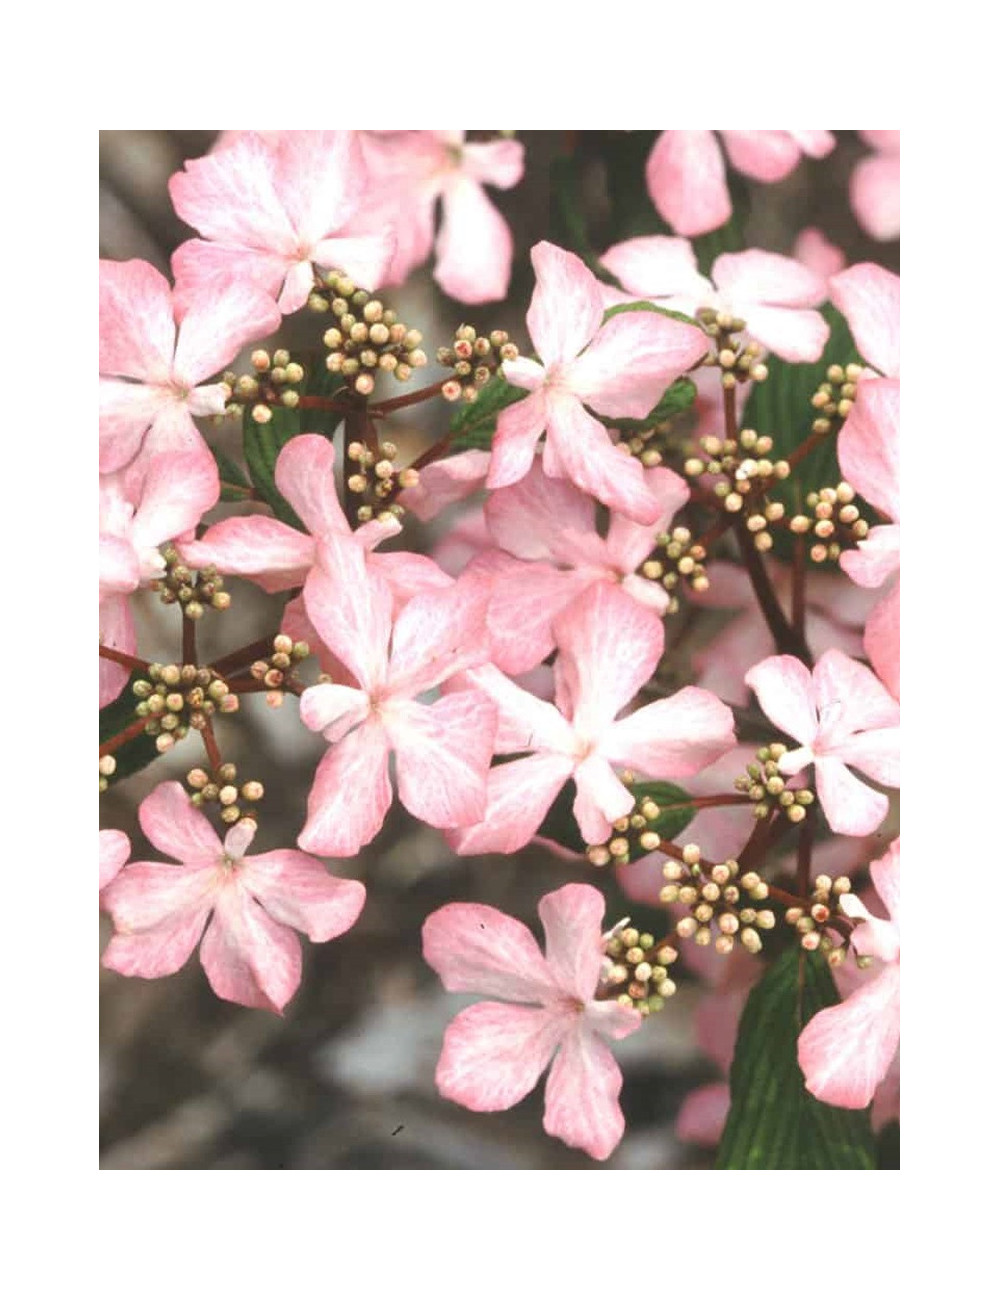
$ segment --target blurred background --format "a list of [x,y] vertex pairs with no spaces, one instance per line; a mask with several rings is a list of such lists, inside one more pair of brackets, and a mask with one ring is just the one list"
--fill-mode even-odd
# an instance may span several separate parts
[[[685,978],[667,1008],[615,1049],[626,1080],[621,1100],[629,1128],[621,1145],[605,1166],[544,1136],[541,1088],[510,1112],[479,1116],[437,1097],[433,1076],[445,1025],[467,999],[445,993],[421,957],[420,928],[429,912],[449,901],[479,901],[516,915],[538,933],[536,907],[541,895],[575,878],[591,879],[606,892],[608,925],[627,914],[642,926],[645,912],[584,862],[576,870],[539,847],[508,858],[458,859],[434,829],[416,823],[396,804],[377,840],[355,860],[331,863],[332,870],[364,880],[369,898],[358,922],[345,936],[321,946],[304,942],[303,984],[282,1018],[221,1001],[211,992],[196,956],[175,977],[149,982],[101,970],[101,1167],[110,1169],[335,1168],[561,1169],[711,1168],[713,1153],[677,1141],[673,1121],[688,1090],[720,1076],[696,1046],[691,1018],[701,986]],[[440,293],[426,265],[401,289],[380,294],[408,324],[422,330],[429,357],[466,321],[483,332],[504,327],[522,348],[529,344],[523,320],[533,285],[528,254],[533,243],[552,236],[550,172],[554,160],[571,152],[580,160],[580,192],[593,245],[602,250],[614,178],[608,150],[634,148],[633,133],[518,132],[526,147],[525,179],[509,192],[489,191],[512,228],[516,250],[510,297],[500,306],[465,307]],[[144,258],[168,275],[172,249],[193,233],[173,213],[167,190],[168,176],[212,147],[217,132],[116,132],[102,132],[100,150],[100,256],[115,259]],[[877,243],[863,234],[846,200],[853,165],[870,152],[854,132],[839,132],[835,153],[820,161],[805,160],[779,185],[748,184],[740,199],[747,245],[789,254],[801,229],[816,226],[854,262],[871,259],[898,271],[899,243]],[[237,762],[240,781],[258,779],[266,786],[255,852],[291,846],[304,821],[306,795],[324,742],[301,726],[293,699],[274,711],[258,696],[243,697],[239,714],[220,720],[217,732],[226,759]],[[137,826],[136,808],[158,782],[179,778],[204,759],[195,734],[176,749],[101,797],[101,827],[122,829],[132,838],[132,858],[156,857]],[[278,626],[283,600],[231,578],[232,607],[199,623],[200,658],[208,662]],[[177,659],[180,615],[148,593],[135,599],[140,656]],[[450,407],[431,401],[384,425],[406,463],[442,434]],[[284,326],[280,344],[316,346],[316,319],[304,313]],[[402,540],[405,549],[427,551],[435,533],[408,516]],[[211,439],[238,453],[239,431],[225,425]],[[669,666],[679,684],[688,677],[684,662]],[[440,376],[433,362],[414,387]],[[101,917],[101,948],[111,930]]]

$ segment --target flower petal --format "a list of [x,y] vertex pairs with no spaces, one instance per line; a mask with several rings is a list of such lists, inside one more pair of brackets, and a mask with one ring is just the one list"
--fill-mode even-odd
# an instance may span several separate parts
[[482,820],[476,825],[462,828],[448,835],[449,844],[459,855],[475,855],[491,853],[513,853],[524,847],[538,831],[553,802],[572,772],[573,764],[571,758],[555,753],[537,753],[492,767],[487,774],[487,802]]
[[216,866],[191,867],[164,863],[138,862],[121,871],[101,893],[101,906],[111,914],[116,932],[104,953],[103,965],[122,974],[153,978],[174,973],[182,967],[199,941],[215,901],[219,874]]
[[629,813],[635,805],[635,798],[616,775],[607,760],[602,755],[594,753],[576,765],[573,775],[577,790],[573,805],[573,811],[582,837],[587,844],[601,844],[610,837],[612,824]]
[[550,1010],[483,1002],[462,1010],[446,1028],[442,1052],[435,1073],[436,1086],[442,1096],[477,1112],[503,1111],[522,1100],[536,1085],[565,1031],[564,1019]]
[[[544,472],[551,477],[568,477],[585,492],[641,524],[651,524],[660,514],[660,504],[646,483],[642,466],[636,458],[616,448],[603,425],[588,413],[579,398],[570,393],[554,392],[548,397],[547,436],[543,451]],[[500,486],[489,481],[487,486]]]
[[806,746],[811,745],[818,731],[815,695],[812,675],[802,662],[793,656],[772,656],[758,664],[746,674],[746,682],[757,695],[761,707],[770,720],[784,732]]
[[422,930],[423,958],[439,976],[446,990],[459,993],[475,992],[515,1002],[545,1002],[558,997],[559,992],[539,947],[531,933],[523,923],[490,906],[479,904],[452,903],[438,909],[427,917]]
[[564,992],[587,1004],[593,999],[600,975],[604,952],[602,925],[605,909],[604,898],[598,890],[587,884],[569,884],[546,895],[539,901],[538,910],[546,935],[546,960],[554,980]]
[[205,815],[192,806],[187,793],[178,781],[161,783],[139,806],[139,821],[145,835],[158,851],[180,862],[190,865],[220,865],[223,858],[223,847],[221,841]]
[[498,414],[486,486],[490,489],[501,488],[517,482],[529,472],[533,463],[537,441],[545,429],[548,418],[548,405],[546,391],[540,390],[505,408]]
[[171,288],[164,276],[150,264],[138,259],[121,262],[99,259],[100,330],[99,335],[99,366],[101,374],[143,380],[153,384],[164,384],[169,378],[174,354],[175,330]]
[[302,931],[314,942],[325,942],[342,934],[354,925],[364,905],[367,890],[361,882],[332,876],[319,859],[295,850],[278,850],[268,853],[245,858],[239,873],[240,884],[252,894],[275,921]]
[[539,356],[546,367],[573,360],[592,338],[600,326],[603,315],[603,301],[597,279],[576,255],[543,240],[531,249],[531,259],[537,280],[526,320],[528,332]]
[[281,325],[281,314],[270,296],[253,284],[237,283],[217,292],[208,291],[191,297],[179,326],[174,371],[175,378],[192,388],[224,369],[248,342],[263,340]]
[[507,223],[474,178],[456,173],[445,188],[443,196],[443,219],[435,245],[436,261],[434,278],[445,293],[463,303],[474,304],[499,301],[507,296],[513,253],[513,239]]
[[815,761],[817,794],[831,828],[837,834],[859,836],[871,834],[880,826],[888,810],[889,802],[885,795],[872,789],[851,773],[842,761],[835,758],[817,757]]
[[214,915],[201,945],[200,960],[213,990],[219,997],[242,1005],[281,1012],[301,982],[301,950],[299,940],[293,931],[271,919],[263,908],[234,881],[219,894]]
[[307,852],[339,857],[352,857],[378,834],[392,801],[392,792],[388,772],[389,744],[384,729],[374,720],[370,720],[330,747],[318,766],[308,799],[306,823],[297,840],[299,847]]
[[900,390],[898,381],[891,379],[865,379],[860,384],[850,413],[838,437],[837,452],[841,470],[849,482],[871,504],[896,523],[900,518]]
[[804,1075],[807,1089],[820,1100],[829,1105],[851,1108],[864,1108],[871,1102],[878,1084],[886,1075],[899,1044],[899,965],[893,964],[886,967],[876,979],[858,989],[843,1003],[820,1011],[806,1025],[798,1040],[798,1061]]
[[660,513],[655,521],[647,525],[638,524],[628,517],[617,512],[612,512],[607,535],[607,551],[609,559],[623,574],[630,574],[649,556],[656,546],[656,535],[668,527],[675,514],[690,499],[690,490],[687,483],[675,472],[663,466],[646,471],[645,484],[660,503]]
[[686,687],[672,696],[649,704],[613,724],[601,740],[601,753],[613,763],[622,764],[658,779],[680,779],[694,774],[720,758],[736,744],[733,715],[730,709],[709,692],[696,687]]
[[662,132],[650,153],[646,167],[646,179],[652,201],[660,215],[682,236],[700,235],[724,225],[732,213],[725,175],[725,164],[721,150],[712,131],[671,131]]
[[709,351],[709,341],[699,326],[678,321],[655,312],[636,310],[616,315],[600,328],[587,349],[572,366],[571,381],[573,392],[591,407],[612,418],[644,418],[658,402],[667,388]]
[[622,1084],[621,1072],[608,1047],[582,1025],[578,1025],[564,1039],[552,1067],[546,1084],[543,1126],[548,1134],[584,1151],[596,1160],[607,1160],[624,1135],[625,1121],[618,1102]]
[[490,590],[464,575],[446,588],[424,591],[413,597],[399,615],[394,626],[388,673],[390,691],[395,698],[410,698],[432,688],[454,674],[485,662],[490,654],[486,620]]
[[663,236],[644,236],[611,246],[600,259],[628,293],[641,299],[666,298],[681,295],[710,300],[713,290],[711,283],[699,274],[693,247],[688,239]]
[[675,1124],[675,1131],[680,1141],[712,1149],[720,1143],[731,1102],[731,1098],[728,1084],[719,1082],[702,1085],[687,1094],[678,1112]]
[[382,576],[367,569],[363,547],[354,538],[330,533],[324,537],[317,551],[317,565],[310,570],[304,589],[305,607],[311,622],[329,650],[347,666],[364,689],[370,691],[384,682],[392,622],[392,594]]
[[854,339],[864,359],[888,377],[898,377],[900,367],[899,344],[900,322],[900,277],[873,263],[860,263],[831,278],[829,286],[831,300],[847,319]]
[[489,699],[477,691],[457,691],[443,696],[430,706],[411,702],[398,705],[384,719],[396,756],[396,774],[400,800],[412,815],[438,828],[474,825],[486,814],[486,783],[496,727],[496,708]]
[[334,480],[335,451],[329,439],[316,434],[305,434],[289,440],[279,453],[275,466],[275,484],[293,507],[310,533],[319,538],[331,533],[347,535],[351,531],[337,496]]
[[223,574],[245,577],[255,582],[266,592],[276,592],[302,585],[315,559],[316,547],[312,538],[271,517],[257,515],[232,517],[212,525],[200,539],[183,544],[178,548],[187,564],[199,568],[213,565]]
[[261,136],[252,131],[240,135],[227,149],[185,162],[183,170],[174,174],[167,183],[171,199],[179,216],[207,239],[233,247],[287,253],[297,245],[297,236],[276,186],[276,153]]
[[130,841],[125,833],[115,830],[101,830],[99,836],[99,869],[100,889],[103,890],[117,875],[128,859],[131,851]]

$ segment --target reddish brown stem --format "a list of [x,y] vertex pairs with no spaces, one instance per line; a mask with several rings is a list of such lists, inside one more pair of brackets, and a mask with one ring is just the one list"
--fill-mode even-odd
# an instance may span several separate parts
[[188,617],[182,610],[182,664],[192,665],[197,663],[197,652],[195,620]]
[[262,638],[236,650],[216,661],[213,667],[215,671],[220,677],[227,678],[227,674],[242,669],[258,659],[267,658],[274,650],[274,636]]
[[775,592],[764,567],[760,552],[756,549],[751,534],[741,526],[736,532],[741,554],[756,597],[778,652],[798,657],[807,667],[812,668],[813,659],[803,637],[789,623],[779,603]]
[[810,892],[811,860],[815,828],[813,819],[807,816],[801,825],[797,848],[797,865],[796,886],[800,894],[806,895]]
[[211,722],[207,722],[201,733],[202,739],[213,775],[217,773],[222,764],[222,757]]
[[132,671],[146,672],[149,667],[149,662],[102,645],[98,647],[100,657],[116,663]]
[[379,419],[393,411],[421,403],[440,395],[444,384],[449,380],[443,380],[410,393],[371,405],[368,413]]
[[805,642],[805,626],[806,604],[805,599],[807,570],[806,565],[806,537],[801,534],[796,534],[794,540],[794,551],[792,581],[792,630]]
[[146,718],[138,718],[121,732],[112,737],[99,747],[99,758],[112,753],[142,733],[146,725]]

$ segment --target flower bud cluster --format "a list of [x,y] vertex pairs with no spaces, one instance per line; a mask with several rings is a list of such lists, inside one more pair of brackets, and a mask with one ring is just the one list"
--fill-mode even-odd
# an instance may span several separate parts
[[863,540],[867,535],[869,528],[867,521],[862,518],[855,502],[856,491],[847,482],[841,481],[836,487],[828,486],[808,494],[805,499],[806,513],[795,514],[789,521],[789,528],[796,535],[812,534],[816,539],[809,550],[810,558],[817,564],[827,560],[836,561],[844,548]]
[[[661,838],[652,825],[663,815],[660,806],[650,797],[644,796],[640,787],[637,793],[637,807],[633,813],[614,822],[610,840],[604,844],[587,846],[587,856],[592,865],[600,867],[609,865],[622,866],[660,848]],[[623,783],[630,787],[634,782],[633,773],[625,772],[622,776]]]
[[812,396],[811,403],[818,413],[812,424],[812,432],[824,434],[828,433],[839,427],[850,413],[857,390],[857,383],[864,371],[860,365],[853,363],[846,366],[832,365],[827,369],[827,379]]
[[666,999],[676,992],[676,984],[669,976],[669,966],[678,959],[678,951],[666,940],[657,941],[651,933],[641,933],[635,928],[629,926],[627,917],[605,937],[605,956],[602,966],[599,996],[616,999],[620,1005],[637,1009],[643,1017],[663,1009]]
[[796,906],[786,908],[785,922],[796,929],[802,949],[809,951],[820,951],[825,954],[830,965],[835,966],[843,962],[846,952],[839,935],[823,932],[833,913],[837,911],[840,898],[851,891],[851,883],[848,877],[842,876],[834,880],[825,874],[816,877],[808,909]]
[[194,573],[183,561],[173,545],[167,545],[162,552],[167,565],[163,576],[152,583],[152,588],[158,592],[163,604],[179,603],[185,617],[194,620],[201,619],[208,607],[222,612],[230,607],[231,600],[230,593],[224,589],[224,580],[213,565]]
[[267,687],[267,703],[273,707],[279,707],[283,701],[288,682],[297,681],[296,666],[311,654],[309,644],[304,641],[293,642],[291,637],[279,633],[273,640],[273,651],[269,658],[254,661],[249,670],[252,678]]
[[293,409],[299,405],[301,387],[305,378],[305,369],[301,364],[292,360],[287,349],[276,349],[272,356],[264,349],[256,349],[251,356],[252,373],[225,372],[223,378],[231,390],[231,397],[226,409],[227,414],[241,416],[245,405],[253,404],[252,416],[256,423],[265,424],[272,420],[272,407],[279,405]]
[[[228,826],[247,819],[256,822],[258,817],[256,805],[264,794],[264,785],[255,779],[238,784],[237,765],[231,762],[224,762],[211,772],[197,766],[186,773],[186,781],[192,792],[190,796],[191,804],[201,808],[206,804],[219,803],[221,820]],[[241,806],[241,799],[246,806]]]
[[715,341],[715,351],[706,358],[703,365],[721,367],[723,388],[732,388],[747,381],[762,382],[768,378],[768,369],[760,360],[764,349],[752,341],[743,344],[737,336],[746,329],[746,321],[708,307],[697,310],[697,316],[707,335]]
[[679,610],[679,604],[675,592],[683,579],[693,591],[702,592],[708,589],[710,582],[703,563],[707,555],[706,548],[699,543],[693,542],[690,530],[683,526],[677,526],[656,536],[657,548],[637,571],[646,579],[660,582],[671,598],[666,613],[674,614]]
[[698,845],[684,845],[681,860],[668,859],[662,869],[667,883],[660,892],[660,900],[665,904],[681,903],[691,912],[677,923],[676,932],[680,938],[692,939],[702,947],[713,942],[713,925],[715,930],[714,947],[720,954],[732,952],[738,939],[749,952],[756,953],[762,949],[761,931],[772,929],[776,923],[773,911],[758,906],[770,896],[768,886],[755,871],[741,872],[738,861],[731,859],[715,865],[703,860]]
[[488,335],[479,335],[473,326],[464,324],[457,328],[452,346],[439,348],[435,357],[440,365],[453,370],[455,377],[442,385],[442,396],[449,401],[462,400],[467,403],[474,402],[479,392],[504,360],[515,360],[519,355],[516,347],[505,330],[493,330]]
[[228,684],[210,668],[187,664],[183,665],[154,663],[149,666],[147,678],[136,680],[131,689],[138,698],[135,710],[137,716],[146,719],[145,733],[156,738],[156,748],[165,753],[178,740],[183,739],[191,728],[202,731],[216,710],[227,714],[239,708],[238,696],[230,692]]
[[739,439],[722,439],[713,435],[703,438],[693,454],[684,463],[684,473],[690,477],[697,478],[704,474],[720,476],[712,488],[725,511],[732,514],[743,514],[746,526],[753,537],[755,547],[762,552],[770,550],[774,543],[769,527],[784,519],[785,509],[783,503],[767,501],[767,493],[774,483],[788,477],[791,468],[787,460],[772,460],[773,438],[750,429],[741,430]]
[[117,761],[112,754],[100,756],[99,761],[99,792],[103,793],[108,789],[110,778],[113,777],[117,769]]
[[619,430],[620,440],[615,445],[640,461],[644,468],[654,468],[664,463],[667,458],[680,450],[680,438],[673,432],[673,422],[669,419],[664,419],[648,427],[634,431]]
[[313,295],[324,305],[316,310],[331,311],[335,323],[324,332],[323,343],[329,349],[326,359],[327,370],[340,376],[351,389],[364,397],[372,394],[378,373],[392,374],[400,383],[409,380],[414,370],[427,365],[427,355],[421,348],[422,334],[399,321],[396,312],[386,308],[381,300],[372,297],[341,272],[331,272],[325,278],[326,295]]
[[404,515],[404,507],[394,499],[401,489],[415,487],[419,481],[419,471],[411,467],[397,469],[394,463],[398,455],[396,444],[382,441],[374,451],[360,442],[351,442],[347,449],[347,459],[352,463],[346,486],[355,499],[362,498],[356,509],[358,522],[365,523],[376,517],[387,520]]
[[754,803],[753,813],[759,819],[767,818],[773,811],[778,810],[791,822],[798,823],[805,819],[808,807],[814,803],[815,797],[812,791],[807,789],[793,790],[786,788],[786,782],[779,770],[778,762],[787,749],[783,743],[776,742],[757,750],[758,763],[747,764],[746,774],[737,776],[734,787]]

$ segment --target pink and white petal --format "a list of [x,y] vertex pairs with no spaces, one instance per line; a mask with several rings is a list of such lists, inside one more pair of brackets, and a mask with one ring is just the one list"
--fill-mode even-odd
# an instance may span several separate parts
[[529,335],[542,362],[547,367],[572,361],[599,329],[603,315],[603,301],[597,279],[576,255],[543,240],[531,249],[531,259],[537,281],[526,319]]
[[585,492],[640,524],[649,525],[660,515],[659,503],[647,484],[640,462],[613,444],[605,427],[588,413],[580,399],[572,393],[552,392],[548,400],[548,435],[543,450],[543,471],[551,477],[568,477]]
[[483,818],[478,824],[451,832],[446,838],[456,853],[466,856],[494,853],[514,853],[525,846],[537,832],[556,797],[572,773],[573,760],[560,754],[542,752],[493,767],[488,773],[486,809]]
[[208,447],[184,403],[178,400],[163,404],[156,413],[145,439],[143,449],[144,455],[150,457],[160,454],[205,453]]
[[300,699],[300,716],[304,724],[312,731],[322,731],[328,743],[333,744],[342,739],[347,733],[366,719],[371,711],[371,702],[367,693],[342,684],[330,683],[320,683],[305,690]]
[[831,828],[837,834],[859,836],[871,834],[880,826],[888,810],[889,802],[885,795],[872,789],[851,773],[841,760],[818,756],[815,761],[817,794]]
[[865,627],[864,640],[864,650],[880,680],[894,698],[898,700],[900,696],[900,588],[897,582],[886,597],[882,599],[872,612]]
[[[102,965],[123,975],[152,979],[172,974],[181,969],[202,937],[212,904],[210,896],[206,901],[193,903],[189,909],[176,911],[162,921],[136,932],[119,932],[113,935],[102,957]],[[107,895],[127,873],[119,876],[102,893],[102,905],[107,906]]]
[[434,278],[445,293],[463,303],[474,304],[499,301],[507,295],[513,254],[513,239],[508,225],[476,180],[456,172],[443,191],[443,218],[435,246],[436,261]]
[[274,178],[275,190],[302,245],[311,246],[330,233],[339,230],[348,222],[360,203],[369,180],[357,132],[344,130],[296,130],[281,132],[275,153]]
[[559,570],[546,563],[529,564],[505,555],[501,552],[487,552],[477,560],[477,572],[483,572],[488,559],[494,574],[487,618],[491,660],[506,673],[516,675],[536,667],[552,652],[554,646],[553,621],[578,594],[592,585],[593,579],[588,572]]
[[573,546],[579,537],[595,532],[595,506],[594,501],[566,480],[554,480],[545,475],[540,458],[536,458],[528,474],[516,484],[491,493],[484,508],[487,525],[496,545],[522,560],[558,560],[571,564],[576,556]]
[[542,897],[537,910],[544,928],[546,960],[554,980],[565,994],[586,1004],[592,1000],[599,981],[604,954],[602,924],[605,908],[604,898],[598,890],[587,884],[571,883]]
[[566,1031],[566,1018],[547,1008],[509,1006],[493,1002],[483,1002],[462,1010],[446,1028],[442,1052],[434,1075],[438,1091],[444,1097],[477,1112],[491,1112],[505,1110],[522,1100],[535,1086]]
[[176,309],[183,314],[193,305],[227,293],[234,284],[252,286],[274,301],[280,292],[293,258],[289,255],[246,246],[210,243],[200,239],[192,239],[181,244],[172,255],[171,268],[175,279],[174,300]]
[[824,756],[838,759],[883,785],[897,788],[900,783],[900,739],[898,726],[864,731],[848,737],[832,747],[824,749]]
[[677,1114],[675,1129],[678,1138],[684,1142],[713,1149],[720,1143],[731,1103],[729,1084],[718,1082],[700,1086],[687,1094]]
[[527,357],[520,356],[511,360],[504,361],[502,367],[502,373],[509,383],[530,392],[534,392],[545,382],[546,370],[541,364]]
[[[122,594],[110,596],[100,603],[99,616],[100,643],[109,647],[133,655],[137,647],[135,627],[128,596]],[[129,670],[107,659],[101,658],[99,662],[99,707],[103,707],[118,698],[129,678]]]
[[844,268],[846,261],[844,251],[831,242],[822,231],[815,227],[807,227],[800,232],[793,249],[793,256],[815,274],[825,281]]
[[446,507],[464,499],[484,488],[491,458],[490,451],[470,450],[432,463],[420,471],[420,480],[416,487],[406,489],[400,496],[400,503],[422,521],[431,520]]
[[475,825],[486,815],[486,786],[496,727],[496,708],[486,696],[475,690],[447,693],[430,706],[411,702],[396,705],[385,714],[385,724],[396,755],[396,774],[400,800],[412,815],[438,828]]
[[900,386],[896,379],[869,379],[860,383],[851,411],[838,438],[837,452],[841,470],[852,486],[871,504],[896,523],[900,518]]
[[127,465],[138,453],[144,436],[158,414],[166,406],[180,406],[167,390],[127,381],[101,377],[99,381],[99,465],[101,473],[111,473]]
[[572,365],[569,380],[573,392],[591,407],[612,418],[644,418],[656,404],[670,385],[708,352],[708,339],[699,326],[678,321],[654,311],[636,310],[619,313],[601,327],[586,350]]
[[254,581],[266,592],[276,592],[302,585],[315,559],[316,547],[312,538],[269,516],[233,516],[211,526],[200,539],[181,544],[178,548],[187,564],[198,568],[214,565],[222,574],[245,577]]
[[358,681],[350,670],[325,646],[307,614],[303,596],[299,595],[286,604],[282,617],[280,631],[291,637],[293,641],[305,641],[311,648],[311,652],[316,656],[321,671],[329,676],[334,683],[358,687]]
[[601,751],[611,762],[628,766],[658,779],[679,779],[692,775],[718,760],[736,745],[733,714],[716,696],[698,687],[685,687],[671,697],[653,702],[613,724],[601,739]]
[[228,385],[221,383],[202,385],[190,390],[185,404],[190,415],[197,417],[201,417],[224,414],[226,405],[230,397]]
[[524,170],[524,144],[514,140],[500,140],[486,143],[465,143],[462,149],[462,169],[480,183],[508,190],[521,181]]
[[645,479],[646,485],[660,503],[660,514],[651,525],[639,525],[627,517],[616,512],[612,513],[607,534],[607,552],[610,560],[622,573],[631,574],[650,554],[656,545],[656,535],[668,526],[676,513],[690,498],[689,485],[676,473],[665,466],[648,470]]
[[179,326],[173,372],[176,380],[193,388],[225,368],[245,344],[262,340],[275,331],[281,323],[281,314],[270,296],[253,284],[234,284],[221,292],[192,297]]
[[871,529],[865,539],[858,543],[858,549],[845,551],[841,556],[841,567],[855,583],[870,589],[879,588],[900,568],[900,525],[883,525]]
[[99,539],[99,599],[103,603],[108,597],[130,593],[138,587],[141,577],[139,564],[134,547],[122,538],[102,533]]
[[826,296],[826,282],[794,258],[754,249],[739,253],[725,253],[716,258],[712,268],[712,279],[720,292],[732,301],[793,308],[812,307],[822,303]]
[[297,246],[297,235],[276,186],[276,156],[272,146],[257,133],[245,132],[228,149],[185,162],[184,169],[170,177],[168,187],[174,207],[180,217],[199,232],[205,239],[236,247],[287,254]]
[[[379,574],[388,585],[392,594],[394,614],[398,614],[413,597],[424,592],[443,590],[453,585],[453,579],[431,557],[409,552],[397,551],[383,554],[370,554],[368,561],[369,571]],[[355,533],[356,537],[371,525],[364,525]]]
[[352,857],[379,833],[392,802],[392,790],[388,775],[389,741],[383,728],[376,720],[370,719],[330,748],[318,765],[308,799],[306,823],[297,840],[298,846],[307,852],[337,857]]
[[363,688],[370,691],[384,683],[392,621],[392,592],[382,576],[367,569],[363,547],[352,537],[328,533],[317,548],[317,563],[310,571],[304,587],[304,599],[307,614],[325,644],[340,661],[346,665]]
[[239,885],[253,895],[275,921],[302,931],[314,942],[326,942],[344,933],[354,925],[364,905],[367,890],[361,882],[332,876],[319,859],[295,850],[277,850],[269,853],[245,858],[239,871]]
[[784,732],[806,746],[811,745],[818,731],[815,693],[812,675],[802,662],[793,656],[770,656],[746,673],[746,683],[756,693],[761,707],[770,720]]
[[885,967],[878,978],[856,990],[845,1002],[818,1012],[803,1029],[798,1041],[798,1059],[808,1090],[820,1100],[830,1105],[851,1108],[864,1108],[871,1102],[877,1086],[887,1073],[899,1046],[899,965],[893,964]]
[[790,362],[811,362],[820,359],[829,338],[830,327],[818,311],[807,309],[801,310],[782,307],[761,306],[755,303],[739,304],[739,309],[746,320],[749,333],[764,347]]
[[582,1024],[578,1024],[564,1039],[549,1074],[545,1092],[545,1109],[543,1125],[547,1134],[584,1151],[596,1160],[606,1160],[618,1145],[624,1133],[625,1121],[618,1102],[622,1084],[621,1072],[608,1047]]
[[275,482],[279,490],[293,507],[309,531],[318,538],[330,533],[349,534],[350,528],[337,496],[334,480],[335,451],[330,440],[317,434],[304,434],[290,440],[279,453],[275,466]]
[[220,490],[219,472],[213,457],[205,447],[197,451],[170,455],[153,455],[146,460],[142,494],[131,528],[132,541],[140,558],[148,550],[190,531],[218,501]]
[[859,263],[830,279],[830,298],[846,318],[860,353],[867,362],[889,377],[898,377],[900,367],[899,344],[900,324],[900,277],[873,263]]
[[201,945],[200,960],[213,991],[221,998],[246,1006],[281,1012],[301,982],[301,946],[292,929],[273,920],[249,894],[235,882],[219,894],[214,915]]
[[289,315],[298,311],[304,306],[314,286],[315,279],[313,265],[309,259],[300,259],[288,266],[277,300],[277,307],[280,314]]
[[324,240],[313,249],[314,260],[323,267],[342,270],[360,285],[371,290],[377,289],[384,284],[395,254],[396,242],[394,228],[370,235],[343,236]]
[[597,1034],[617,1041],[629,1036],[638,1030],[642,1024],[642,1017],[635,1009],[621,1006],[616,1001],[604,1000],[590,1000],[584,1007],[583,1018],[585,1026]]
[[898,239],[901,229],[900,206],[900,158],[896,155],[875,155],[862,159],[855,167],[850,177],[849,192],[851,207],[861,226],[874,239],[884,241]]
[[223,845],[208,819],[191,804],[187,793],[178,781],[163,782],[141,802],[138,812],[140,825],[148,840],[158,851],[187,865],[218,865],[223,859]]
[[646,163],[646,180],[654,207],[679,235],[690,237],[706,233],[725,224],[732,214],[725,173],[725,160],[712,131],[664,131],[655,144]]
[[496,753],[504,754],[536,749],[545,750],[565,756],[571,755],[575,747],[574,730],[555,706],[512,681],[491,663],[470,671],[467,679],[478,689],[488,695],[497,708]]
[[[173,962],[169,970],[150,970],[150,977],[179,969],[193,949],[215,900],[222,865],[188,867],[171,863],[137,862],[120,872],[102,891],[101,905],[111,916],[117,933],[121,935],[137,935],[156,930],[155,941],[150,949],[137,949],[135,955],[145,962],[153,962],[158,952],[164,962]],[[176,942],[171,937],[170,930],[177,931]],[[126,974],[143,972],[121,971]]]
[[641,299],[672,297],[681,294],[690,297],[704,296],[707,303],[713,294],[712,283],[700,275],[692,245],[687,239],[665,236],[647,236],[628,240],[610,247],[600,260],[619,281],[629,296]]
[[820,736],[816,743],[837,744],[853,732],[886,727],[896,727],[899,723],[899,704],[888,693],[869,668],[835,648],[824,653],[816,663],[814,674],[815,699],[820,719]]
[[582,837],[586,844],[602,844],[610,837],[612,823],[631,812],[635,804],[634,796],[621,782],[605,758],[598,754],[592,754],[574,768],[573,776],[577,788],[572,809]]
[[565,689],[572,704],[575,731],[589,739],[597,739],[652,675],[663,652],[664,638],[662,622],[650,610],[638,605],[616,585],[600,583],[590,587],[556,618],[554,628]]
[[803,150],[789,131],[739,131],[729,130],[721,132],[730,161],[736,170],[756,180],[767,183],[778,182],[791,173],[799,162]]
[[503,488],[519,481],[530,471],[534,460],[536,444],[548,421],[548,402],[546,392],[542,389],[499,411],[486,484],[487,489]]
[[624,578],[621,584],[623,590],[640,604],[652,610],[661,617],[665,616],[669,608],[671,598],[659,583],[631,574]]
[[175,331],[171,288],[164,276],[150,264],[138,259],[121,262],[99,259],[99,367],[101,374],[142,380],[152,384],[163,384],[169,380],[174,351]]
[[446,991],[460,993],[479,993],[515,1002],[548,1002],[559,998],[559,992],[536,940],[522,922],[492,907],[481,904],[450,903],[427,916],[422,929],[423,958],[438,975]]
[[894,925],[898,928],[901,923],[901,880],[900,857],[900,838],[897,837],[883,856],[871,863],[870,870],[872,881]]
[[99,871],[100,889],[103,890],[118,874],[127,861],[131,850],[130,842],[127,835],[118,830],[102,830],[99,834]]
[[453,674],[486,662],[489,656],[487,613],[490,591],[473,576],[462,576],[444,588],[423,591],[412,598],[396,619],[392,639],[392,650],[388,671],[389,690],[398,699],[410,698],[431,689]]
[[812,158],[822,158],[828,156],[834,149],[836,145],[836,138],[832,132],[827,130],[814,130],[810,131],[792,131],[788,132],[803,153]]

